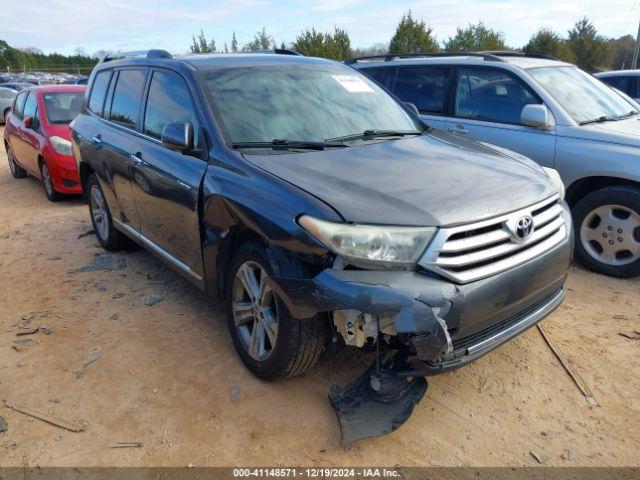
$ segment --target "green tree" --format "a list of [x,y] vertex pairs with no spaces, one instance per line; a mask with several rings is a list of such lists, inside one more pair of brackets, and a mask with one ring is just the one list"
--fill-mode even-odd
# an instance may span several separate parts
[[238,44],[235,32],[235,30],[232,35],[231,46],[231,52],[236,53],[238,50]]
[[609,69],[612,57],[610,47],[605,38],[599,35],[594,25],[585,17],[582,19],[577,21],[573,29],[569,30],[568,35],[568,44],[575,56],[576,60],[576,65],[585,70],[591,72],[601,69]]
[[508,50],[503,32],[497,31],[486,26],[480,21],[476,24],[470,24],[465,28],[458,27],[455,36],[450,38],[444,42],[444,48],[448,51],[495,51]]
[[306,30],[300,33],[292,45],[293,49],[307,56],[322,57],[337,60],[345,60],[353,55],[353,51],[351,47],[350,37],[346,31],[335,27],[334,34],[317,32],[313,27],[311,30]]
[[97,62],[97,58],[92,58],[82,51],[70,56],[67,56],[55,53],[51,54],[45,54],[37,49],[29,48],[25,51],[12,47],[5,40],[0,40],[0,70],[10,70],[21,71],[24,69],[74,72],[79,71],[89,72]]
[[616,39],[610,39],[608,42],[612,57],[612,63],[611,68],[615,70],[634,68],[632,64],[635,45],[635,39],[630,35],[626,35]]
[[547,28],[541,28],[537,33],[533,35],[527,44],[523,48],[523,52],[527,54],[537,54],[548,55],[570,63],[575,63],[575,55],[568,45],[566,40],[562,39],[559,34]]
[[417,53],[434,52],[439,50],[438,43],[431,28],[426,26],[425,22],[416,20],[412,17],[412,13],[410,9],[402,18],[396,28],[395,33],[390,42],[389,49],[389,53]]
[[243,47],[243,51],[248,51],[267,50],[271,48],[275,43],[272,36],[266,33],[264,26],[260,31],[255,34],[253,39]]
[[216,53],[216,47],[215,40],[212,38],[209,42],[206,38],[202,29],[198,37],[192,35],[192,44],[190,47],[191,53],[197,53],[195,54],[206,53]]

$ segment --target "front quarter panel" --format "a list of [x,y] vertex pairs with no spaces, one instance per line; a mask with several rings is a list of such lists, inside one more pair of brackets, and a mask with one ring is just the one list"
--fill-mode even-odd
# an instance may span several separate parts
[[292,185],[248,163],[238,153],[232,152],[227,154],[223,160],[210,160],[203,184],[203,209],[202,218],[203,240],[203,250],[207,291],[209,295],[216,293],[219,262],[229,261],[228,253],[220,248],[227,237],[240,229],[261,237],[267,243],[281,247],[289,252],[319,258],[327,253],[326,248],[314,240],[299,227],[295,220],[302,214],[306,214],[332,221],[341,221],[340,216],[330,207],[321,201]]

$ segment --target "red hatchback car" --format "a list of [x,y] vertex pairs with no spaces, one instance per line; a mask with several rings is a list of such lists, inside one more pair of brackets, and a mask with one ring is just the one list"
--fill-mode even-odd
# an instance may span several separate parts
[[29,173],[42,181],[46,197],[52,201],[57,201],[65,194],[82,194],[76,162],[72,154],[69,124],[81,110],[84,97],[85,86],[77,85],[51,85],[34,87],[21,91],[16,97],[11,113],[7,116],[4,137],[4,142],[12,175],[16,178],[23,178]]

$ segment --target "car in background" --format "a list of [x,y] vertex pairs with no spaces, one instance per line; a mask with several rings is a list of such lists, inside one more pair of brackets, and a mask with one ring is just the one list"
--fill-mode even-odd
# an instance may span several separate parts
[[83,104],[85,87],[76,85],[52,85],[34,87],[18,92],[12,108],[7,118],[4,134],[4,143],[11,172],[14,178],[24,178],[28,173],[42,181],[45,194],[50,201],[59,201],[64,194],[82,194],[76,162],[72,155],[69,124],[81,110]]
[[11,89],[15,91],[20,91],[26,88],[29,88],[35,85],[33,83],[25,82],[2,82],[4,83],[0,83],[0,87],[5,88]]
[[0,87],[0,123],[4,124],[13,104],[15,98],[17,94],[15,90],[7,88]]
[[640,75],[640,70],[622,70],[618,71],[607,71],[594,74],[594,76],[608,85],[624,93],[636,101],[640,101],[640,91],[639,87]]
[[523,154],[541,165],[557,169],[565,183],[567,201],[571,207],[576,228],[575,251],[579,261],[594,271],[618,277],[632,277],[640,273],[640,110],[637,103],[615,91],[573,65],[543,56],[527,56],[517,52],[458,52],[454,53],[387,55],[349,59],[346,63],[375,79],[402,100],[414,104],[423,120],[429,125],[452,133],[460,137],[467,137]]

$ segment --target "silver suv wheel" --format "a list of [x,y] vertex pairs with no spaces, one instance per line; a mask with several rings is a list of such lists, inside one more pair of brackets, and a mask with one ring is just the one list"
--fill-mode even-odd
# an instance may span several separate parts
[[96,231],[101,240],[106,241],[108,240],[108,233],[109,227],[105,201],[101,191],[98,185],[96,184],[91,186],[90,193],[90,208]]
[[233,283],[232,296],[232,312],[236,329],[242,345],[249,356],[258,361],[263,361],[270,356],[276,345],[278,333],[278,307],[274,293],[265,281],[267,274],[259,264],[253,261],[247,261],[241,265],[237,272]]
[[580,229],[580,238],[584,249],[595,259],[608,265],[617,266],[630,264],[640,258],[640,215],[634,211],[622,205],[604,205],[593,210],[585,216]]

